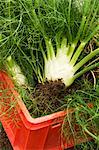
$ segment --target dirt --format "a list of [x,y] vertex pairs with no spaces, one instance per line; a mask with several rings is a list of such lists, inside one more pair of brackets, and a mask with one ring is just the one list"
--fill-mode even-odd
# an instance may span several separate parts
[[2,126],[0,129],[0,150],[13,150],[13,149],[7,136]]
[[30,99],[26,101],[25,102],[26,105],[32,117],[38,117],[56,112],[65,109],[62,107],[64,104],[64,102],[65,96],[71,93],[71,91],[73,92],[81,87],[78,86],[80,85],[75,84],[74,83],[71,87],[67,88],[66,87],[62,82],[63,81],[59,80],[57,81],[49,81],[49,82],[47,81],[43,84],[37,84],[33,92],[32,93],[31,101],[30,103]]

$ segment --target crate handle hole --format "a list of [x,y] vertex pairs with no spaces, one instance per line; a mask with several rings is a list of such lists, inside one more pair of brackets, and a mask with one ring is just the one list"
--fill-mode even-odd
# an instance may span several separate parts
[[55,128],[61,126],[61,124],[59,123],[54,123],[53,125],[52,123],[52,128]]

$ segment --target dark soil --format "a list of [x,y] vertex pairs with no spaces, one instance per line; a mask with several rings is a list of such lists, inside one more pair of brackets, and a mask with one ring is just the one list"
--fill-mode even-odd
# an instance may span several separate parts
[[13,150],[13,149],[6,134],[3,128],[4,127],[0,128],[0,150]]
[[[66,87],[62,82],[63,81],[60,80],[56,81],[49,81],[49,82],[47,81],[43,84],[37,84],[33,92],[32,93],[32,97],[30,102],[30,99],[26,101],[25,102],[26,105],[32,117],[38,117],[56,112],[64,109],[63,105],[65,104],[66,105],[64,102],[65,96],[71,93],[71,91],[74,92],[76,92],[74,91],[80,88],[80,86],[76,84],[73,84],[71,87],[67,88]],[[66,106],[65,107],[66,109]]]

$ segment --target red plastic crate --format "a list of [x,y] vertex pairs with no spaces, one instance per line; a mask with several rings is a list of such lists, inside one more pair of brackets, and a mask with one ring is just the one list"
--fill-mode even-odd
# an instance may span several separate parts
[[[64,117],[66,114],[66,112],[62,111],[48,115],[43,117],[35,118],[35,119],[31,117],[27,109],[21,99],[19,95],[15,89],[14,85],[10,78],[5,72],[1,71],[0,72],[0,89],[2,89],[6,92],[2,92],[1,90],[0,96],[1,98],[0,99],[3,105],[0,109],[0,119],[6,132],[14,150],[63,150],[64,148],[68,148],[73,146],[75,145],[73,137],[69,138],[69,140],[65,139],[67,138],[64,139],[61,133],[61,128]],[[89,140],[82,137],[78,138],[76,144]],[[75,110],[73,109],[71,109],[67,112],[71,113]]]

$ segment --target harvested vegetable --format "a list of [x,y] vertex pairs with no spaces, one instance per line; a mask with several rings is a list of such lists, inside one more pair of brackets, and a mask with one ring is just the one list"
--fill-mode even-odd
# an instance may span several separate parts
[[[23,20],[24,28],[26,33],[29,32],[29,36],[28,40],[24,39],[23,40],[19,39],[15,43],[18,49],[15,53],[15,58],[21,66],[25,71],[25,67],[28,63],[29,69],[27,67],[28,73],[33,72],[33,76],[35,76],[38,82],[44,83],[46,80],[50,80],[54,81],[60,79],[61,79],[63,83],[67,86],[69,86],[73,83],[75,79],[82,75],[82,74],[99,66],[99,62],[90,63],[89,65],[87,64],[85,68],[83,66],[94,57],[99,57],[99,48],[97,47],[91,51],[87,56],[82,57],[82,53],[85,47],[92,38],[96,35],[99,30],[98,13],[99,8],[99,4],[97,0],[75,0],[77,1],[71,0],[34,0],[32,3],[32,0],[18,0],[19,4],[24,13],[21,13],[19,21]],[[27,48],[22,45],[26,40]]]

